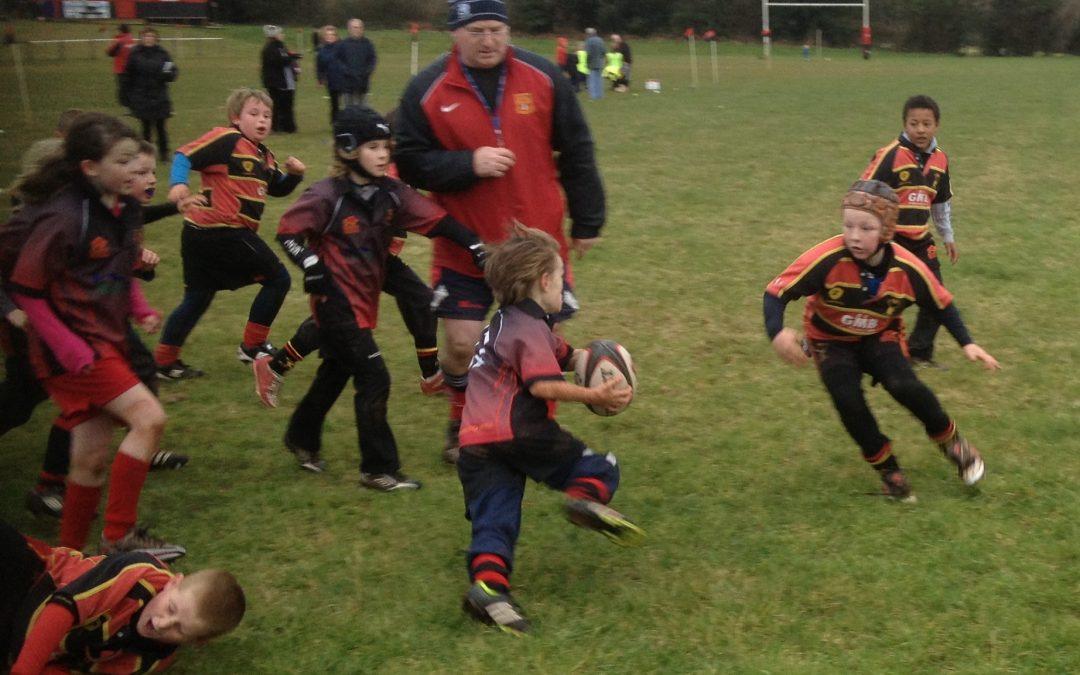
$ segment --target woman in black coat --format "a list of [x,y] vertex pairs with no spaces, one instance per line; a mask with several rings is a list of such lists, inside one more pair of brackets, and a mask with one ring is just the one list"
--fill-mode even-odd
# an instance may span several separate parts
[[294,102],[296,87],[296,62],[301,56],[289,50],[283,42],[283,31],[279,26],[268,25],[263,27],[267,41],[261,53],[261,72],[263,85],[273,102],[272,123],[272,131],[277,132],[292,133],[297,131],[294,113]]
[[169,158],[169,147],[165,123],[173,112],[167,84],[177,79],[178,71],[168,52],[158,45],[158,32],[152,28],[145,28],[140,35],[140,43],[131,50],[125,72],[128,82],[128,106],[133,116],[141,120],[143,139],[151,141],[151,127],[156,127],[159,159],[166,162]]

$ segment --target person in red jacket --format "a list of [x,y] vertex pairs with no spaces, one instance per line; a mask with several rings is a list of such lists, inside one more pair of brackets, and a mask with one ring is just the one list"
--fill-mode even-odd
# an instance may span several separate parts
[[125,72],[130,51],[135,42],[127,24],[120,24],[117,33],[113,38],[106,50],[106,54],[113,57],[113,70],[117,83],[117,99],[121,106],[127,106],[126,87],[126,77]]
[[[605,217],[604,191],[595,160],[593,140],[574,92],[555,64],[531,52],[510,47],[510,28],[505,3],[499,0],[460,0],[451,4],[448,24],[453,36],[454,48],[412,79],[402,96],[395,132],[395,160],[403,182],[431,192],[437,203],[458,221],[469,224],[487,245],[504,241],[516,222],[554,236],[566,267],[565,299],[556,319],[566,319],[578,308],[568,254],[571,247],[581,256],[598,241]],[[432,284],[445,342],[439,356],[452,403],[444,459],[455,464],[458,453],[457,438],[469,362],[494,296],[465,250],[435,239]],[[564,203],[572,221],[569,242],[563,230]]]

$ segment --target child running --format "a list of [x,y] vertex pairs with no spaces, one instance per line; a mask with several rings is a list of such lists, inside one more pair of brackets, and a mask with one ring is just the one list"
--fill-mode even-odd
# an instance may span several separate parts
[[[893,189],[878,180],[856,180],[842,201],[843,233],[820,243],[804,253],[765,288],[764,301],[765,329],[779,357],[794,365],[804,365],[811,357],[844,425],[861,450],[862,456],[879,474],[885,495],[904,502],[915,500],[909,484],[894,455],[889,438],[882,433],[866,401],[861,382],[864,372],[921,421],[928,436],[957,467],[964,484],[973,485],[984,476],[984,462],[976,448],[963,437],[932,391],[916,377],[908,359],[901,314],[912,303],[933,314],[958,342],[968,360],[982,362],[988,370],[1000,369],[997,361],[973,341],[950,294],[921,260],[905,248],[890,242],[896,229],[899,199]],[[793,329],[782,326],[786,304],[800,297],[808,297],[804,314],[805,343]]]
[[[431,306],[434,295],[432,290],[400,256],[405,237],[395,235],[386,262],[383,290],[394,299],[402,319],[414,342],[416,358],[420,371],[419,387],[424,395],[432,396],[444,391],[444,379],[438,363],[437,320]],[[253,364],[256,382],[255,393],[263,404],[271,409],[277,407],[280,390],[284,378],[294,366],[318,348],[318,327],[313,317],[308,317],[297,328],[292,337],[271,356],[260,356]]]
[[[391,378],[373,337],[389,251],[398,230],[417,232],[430,237],[444,236],[470,250],[479,265],[483,262],[483,249],[478,238],[434,203],[400,181],[385,176],[390,162],[390,129],[384,118],[367,107],[350,106],[339,113],[334,125],[335,154],[332,176],[313,185],[281,218],[277,237],[290,259],[304,271],[304,291],[309,293],[323,361],[309,390],[292,416],[284,440],[304,468],[321,472],[321,433],[325,417],[351,377],[356,389],[354,404],[361,456],[361,486],[385,492],[420,488],[420,483],[402,474],[396,443],[386,416]],[[280,358],[254,361],[258,390],[268,404],[276,404]]]
[[[29,320],[29,355],[36,374],[60,410],[60,425],[71,431],[71,465],[68,473],[60,536],[62,546],[83,549],[107,478],[110,484],[100,548],[104,553],[145,548],[164,560],[184,555],[183,547],[165,542],[135,527],[139,495],[164,430],[166,416],[157,399],[131,370],[126,337],[131,316],[149,333],[160,327],[160,317],[150,308],[132,276],[141,254],[142,217],[138,203],[129,196],[134,186],[133,164],[139,150],[134,132],[114,117],[90,112],[78,118],[64,142],[63,151],[43,163],[18,186],[25,205],[5,228],[22,226],[30,235],[20,249],[9,279],[10,296]],[[110,445],[117,423],[128,429],[109,470]]]
[[170,179],[169,200],[176,203],[193,195],[188,185],[190,170],[199,171],[206,203],[187,209],[181,243],[185,292],[180,305],[169,316],[154,355],[160,377],[171,381],[201,376],[203,372],[184,363],[180,357],[183,344],[219,290],[233,290],[256,283],[262,286],[252,304],[237,356],[241,362],[250,363],[258,356],[274,351],[267,341],[272,322],[280,309],[291,283],[287,269],[257,234],[267,195],[278,197],[289,195],[302,180],[306,166],[294,157],[289,156],[281,168],[264,142],[271,130],[272,101],[264,91],[242,88],[231,93],[226,104],[230,127],[218,127],[176,151]]
[[[947,156],[938,144],[936,135],[940,122],[940,107],[930,96],[918,95],[905,100],[902,114],[903,130],[899,138],[876,152],[861,178],[865,180],[880,180],[896,191],[900,204],[894,241],[916,255],[931,271],[938,281],[942,281],[941,265],[935,241],[928,224],[931,215],[952,264],[956,264],[959,256],[951,221],[951,182]],[[909,336],[909,352],[913,363],[920,366],[935,366],[933,359],[934,340],[940,324],[932,311],[920,308],[914,328]]]
[[554,417],[556,401],[574,401],[613,408],[625,405],[633,394],[629,388],[616,389],[614,380],[599,388],[586,388],[567,382],[564,375],[582,355],[552,330],[552,317],[563,305],[563,263],[557,241],[546,233],[519,225],[490,255],[484,274],[500,307],[483,332],[470,366],[460,437],[461,452],[457,467],[465,498],[467,517],[472,523],[472,541],[466,556],[471,584],[462,606],[471,617],[514,634],[527,633],[531,625],[510,594],[510,575],[521,518],[521,503],[527,477],[566,493],[565,511],[571,523],[601,532],[619,544],[637,544],[644,536],[643,531],[607,505],[617,489],[620,472],[613,454],[599,454],[559,426]]
[[[69,466],[71,433],[60,424],[54,424],[50,430],[43,466],[36,485],[26,496],[26,507],[36,515],[45,515],[59,518],[62,512],[65,482]],[[177,206],[169,203],[148,207],[156,189],[156,149],[148,141],[140,141],[137,155],[133,163],[134,181],[132,195],[142,206],[143,224],[179,213]],[[156,396],[158,392],[157,368],[152,355],[129,322],[126,339],[128,361],[141,382]],[[186,465],[189,460],[188,456],[166,450],[159,450],[151,460],[150,470],[179,469]],[[160,256],[143,247],[134,275],[147,282],[152,279]],[[202,196],[193,196],[194,201]]]
[[52,547],[23,536],[0,521],[0,668],[15,675],[76,672],[139,673],[163,671],[176,660],[180,646],[203,644],[235,629],[247,609],[244,593],[233,575],[223,570],[208,569],[185,575],[172,572],[164,563],[144,552],[88,557],[70,548]]

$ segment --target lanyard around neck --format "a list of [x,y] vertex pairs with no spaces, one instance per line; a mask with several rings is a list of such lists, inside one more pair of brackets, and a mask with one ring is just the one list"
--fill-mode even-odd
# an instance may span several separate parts
[[507,69],[504,61],[501,68],[494,105],[490,107],[468,66],[461,65],[463,72],[474,93],[488,112],[499,147],[505,147],[501,126],[500,111],[506,84]]

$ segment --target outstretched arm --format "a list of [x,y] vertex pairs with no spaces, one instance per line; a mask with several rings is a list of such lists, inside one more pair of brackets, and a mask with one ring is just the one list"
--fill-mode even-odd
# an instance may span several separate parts
[[966,357],[973,362],[981,362],[988,370],[1000,370],[1000,363],[991,355],[974,342],[963,321],[959,311],[953,302],[947,306],[938,312],[939,321],[950,333],[961,347]]

